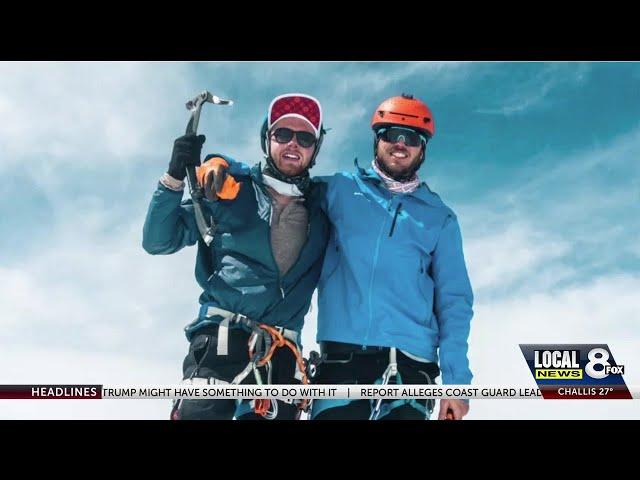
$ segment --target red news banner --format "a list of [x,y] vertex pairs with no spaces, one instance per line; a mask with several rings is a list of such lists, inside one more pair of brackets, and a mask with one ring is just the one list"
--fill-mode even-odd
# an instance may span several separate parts
[[0,385],[0,399],[102,399],[102,385]]
[[390,399],[413,398],[432,399],[453,398],[486,399],[621,399],[640,398],[639,389],[633,387],[625,392],[613,387],[542,386],[538,388],[524,387],[453,385],[319,385],[313,386],[291,385],[209,385],[185,387],[184,385],[164,386],[132,386],[121,388],[98,385],[0,385],[0,399],[30,400],[37,399],[68,400],[127,399],[172,399],[181,398],[204,399],[229,398],[307,398],[312,399],[335,398],[369,399],[386,398]]

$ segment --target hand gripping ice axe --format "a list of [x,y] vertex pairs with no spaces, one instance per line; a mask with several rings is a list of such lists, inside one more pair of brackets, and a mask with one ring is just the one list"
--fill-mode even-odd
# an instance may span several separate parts
[[[206,219],[202,210],[201,201],[204,196],[204,188],[198,184],[196,177],[196,169],[194,165],[190,165],[186,167],[187,179],[190,193],[194,208],[196,223],[199,231],[206,245],[209,246],[213,239],[215,231],[215,226],[212,218],[210,224]],[[186,108],[192,113],[186,128],[186,134],[196,134],[203,105],[208,102],[217,105],[233,105],[233,101],[222,99],[214,95],[207,91],[203,92],[186,103]]]

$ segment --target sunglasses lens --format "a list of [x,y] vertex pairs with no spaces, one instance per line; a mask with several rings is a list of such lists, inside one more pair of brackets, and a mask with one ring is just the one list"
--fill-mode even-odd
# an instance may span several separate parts
[[420,135],[417,132],[409,130],[396,128],[391,128],[382,132],[381,137],[384,141],[391,143],[396,143],[402,140],[408,146],[415,147],[420,145],[421,141]]
[[275,139],[278,143],[288,143],[292,139],[294,134],[293,130],[286,128],[279,128],[275,130],[273,134]]
[[296,133],[297,137],[297,141],[300,146],[304,148],[306,148],[310,147],[314,144],[316,140],[314,135],[311,133],[303,131],[299,131]]
[[315,144],[316,140],[314,135],[312,133],[304,131],[294,131],[288,128],[277,128],[273,133],[274,138],[277,142],[282,144],[290,142],[295,134],[297,143],[302,147],[306,148],[310,147]]

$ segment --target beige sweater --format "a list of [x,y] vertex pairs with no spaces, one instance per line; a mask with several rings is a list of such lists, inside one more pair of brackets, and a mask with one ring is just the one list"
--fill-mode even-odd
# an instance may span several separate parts
[[273,253],[281,275],[285,275],[297,260],[301,250],[307,239],[308,229],[308,211],[304,204],[304,197],[296,197],[279,194],[273,188],[267,187],[272,199],[271,228],[271,241]]

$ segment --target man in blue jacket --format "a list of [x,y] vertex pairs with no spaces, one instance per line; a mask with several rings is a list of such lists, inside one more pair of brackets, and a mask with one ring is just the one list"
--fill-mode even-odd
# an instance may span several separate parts
[[[215,228],[215,235],[209,247],[200,237],[191,200],[182,201],[186,165],[199,165],[204,136],[186,135],[175,141],[169,169],[161,179],[152,197],[143,230],[143,247],[149,254],[171,254],[187,246],[198,245],[195,276],[202,290],[198,317],[184,329],[191,346],[183,364],[183,382],[193,384],[259,383],[292,384],[307,381],[305,365],[301,356],[300,334],[321,269],[328,236],[329,223],[321,208],[321,193],[317,184],[310,183],[309,170],[314,164],[324,135],[321,106],[315,98],[301,94],[287,94],[275,98],[271,103],[261,133],[261,143],[266,159],[264,167],[258,164],[233,178],[229,177],[219,184],[213,182],[215,172],[226,167],[231,158],[220,155],[209,155],[197,173],[198,181],[205,189],[206,199],[202,201],[206,218],[212,218]],[[253,401],[217,400],[186,400],[175,402],[171,415],[173,419],[295,419],[307,402],[290,403],[279,401],[257,400]]]
[[[433,116],[427,105],[409,94],[386,99],[374,112],[371,124],[374,134],[374,158],[369,169],[357,168],[355,173],[342,172],[331,176],[313,178],[323,190],[322,207],[328,215],[332,227],[318,287],[318,328],[317,337],[321,350],[314,382],[321,384],[368,384],[381,383],[432,384],[442,371],[443,384],[469,384],[472,378],[467,355],[473,297],[463,254],[461,234],[456,215],[416,174],[425,159],[426,145],[435,132]],[[432,401],[406,399],[394,401],[344,400],[322,400],[313,401],[312,419],[429,419],[434,406]],[[440,403],[439,419],[460,419],[468,413],[468,401],[443,398]],[[229,172],[234,175],[245,170],[246,166],[232,164]]]
[[[444,384],[469,384],[472,378],[467,356],[473,296],[464,260],[460,230],[456,216],[427,185],[419,180],[417,173],[425,158],[427,144],[435,132],[433,116],[427,105],[409,94],[386,99],[375,111],[371,123],[374,134],[374,158],[369,169],[357,168],[355,173],[341,173],[319,179],[325,187],[323,207],[330,218],[332,229],[318,289],[318,339],[322,355],[314,382],[331,384],[344,383],[433,383],[441,370]],[[428,418],[433,408],[432,402],[412,400],[358,401],[319,400],[314,402],[312,415],[313,419],[409,419]],[[439,418],[461,419],[468,411],[468,402],[463,400],[441,400]]]

